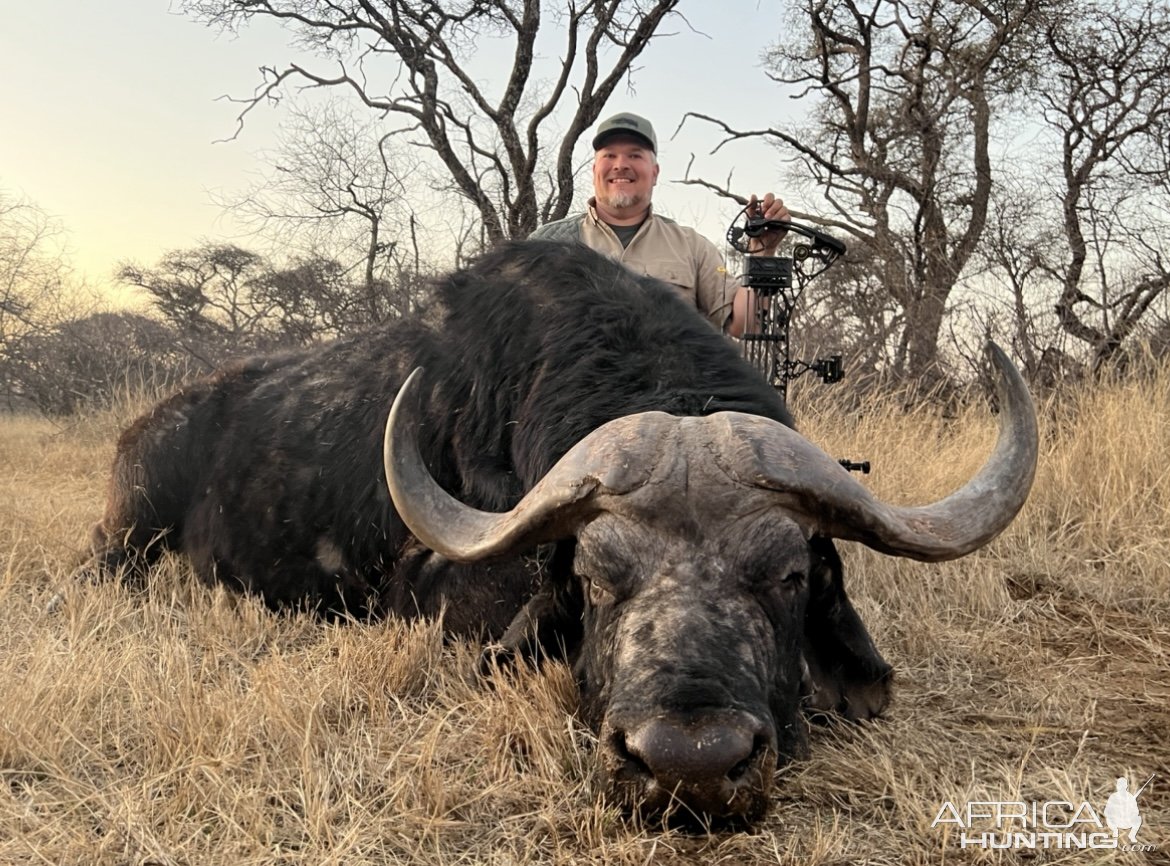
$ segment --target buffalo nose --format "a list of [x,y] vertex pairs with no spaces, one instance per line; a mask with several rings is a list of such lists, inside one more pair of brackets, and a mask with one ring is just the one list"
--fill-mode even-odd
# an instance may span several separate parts
[[643,721],[624,730],[614,728],[609,745],[621,765],[619,774],[628,783],[637,782],[639,806],[657,811],[679,804],[698,814],[717,817],[750,816],[763,810],[776,761],[776,754],[769,731],[761,721],[744,712],[723,712],[714,716],[697,719],[658,717]]

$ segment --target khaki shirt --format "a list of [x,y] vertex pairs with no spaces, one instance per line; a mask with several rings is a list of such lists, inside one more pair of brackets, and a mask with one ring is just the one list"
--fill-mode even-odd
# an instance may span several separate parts
[[594,206],[594,199],[590,198],[588,212],[543,225],[531,234],[532,238],[578,240],[593,249],[621,262],[632,270],[671,284],[703,313],[716,328],[722,331],[731,314],[731,304],[735,289],[734,283],[728,280],[723,260],[715,246],[692,228],[683,226],[668,218],[650,212],[629,245],[624,248],[614,232],[598,215]]

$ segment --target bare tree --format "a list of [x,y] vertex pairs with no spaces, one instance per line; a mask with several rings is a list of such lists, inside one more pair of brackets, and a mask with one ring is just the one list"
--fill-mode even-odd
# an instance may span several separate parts
[[74,285],[62,243],[64,231],[61,223],[31,201],[0,191],[0,389],[0,394],[10,408],[26,398],[25,387],[31,340],[51,330],[56,323],[76,314],[82,301],[81,286]]
[[1075,357],[1067,351],[1068,336],[1062,331],[1051,304],[1052,290],[1051,268],[1062,247],[1059,223],[1052,211],[1049,179],[1016,172],[1000,172],[993,190],[987,225],[975,258],[980,266],[967,282],[973,288],[978,288],[983,299],[977,317],[982,323],[980,339],[985,336],[1009,340],[1027,378],[1036,385],[1047,387],[1079,365]]
[[176,334],[163,322],[137,314],[104,312],[62,322],[28,337],[24,346],[23,362],[19,372],[22,397],[46,415],[70,414],[85,409],[109,406],[122,396],[139,393],[156,394],[173,387],[192,373],[190,358],[176,348]]
[[285,255],[296,249],[303,258],[335,260],[360,273],[365,295],[373,296],[379,284],[409,269],[423,269],[417,236],[417,221],[407,180],[419,170],[419,159],[396,142],[395,137],[378,133],[372,123],[363,122],[336,99],[322,106],[293,108],[274,152],[265,156],[272,166],[268,176],[241,194],[219,201]]
[[283,344],[307,344],[314,341],[337,337],[365,327],[418,313],[429,289],[428,276],[413,265],[405,265],[393,272],[386,268],[370,283],[353,279],[349,270],[334,260],[317,256],[301,257],[282,267],[271,267],[253,281],[252,294],[263,301],[270,314],[265,328],[272,338]]
[[816,100],[804,128],[740,130],[708,115],[692,115],[720,126],[729,141],[753,136],[771,141],[806,175],[812,177],[836,214],[828,218],[800,215],[847,233],[856,245],[862,245],[880,283],[903,312],[904,320],[894,360],[895,368],[916,378],[934,371],[947,302],[984,231],[992,186],[991,130],[995,114],[1007,104],[1033,67],[1034,32],[1044,5],[1041,0],[996,4],[965,0],[801,0],[783,41],[769,52],[766,59],[772,79],[799,88],[802,98]]
[[0,191],[0,346],[11,347],[20,335],[41,326],[48,308],[55,305],[66,277],[67,267],[58,243],[62,230],[60,223],[31,202]]
[[183,349],[208,369],[230,356],[283,346],[305,345],[419,311],[428,287],[426,276],[411,267],[379,277],[369,286],[337,261],[319,256],[305,256],[277,265],[262,255],[236,246],[210,243],[197,248],[169,252],[152,268],[124,262],[118,276],[125,283],[145,290],[154,308],[172,329]]
[[[343,89],[369,107],[403,123],[396,129],[434,152],[454,190],[476,207],[488,242],[528,235],[541,221],[566,215],[574,193],[573,150],[581,134],[594,123],[608,100],[679,0],[576,0],[567,4],[537,0],[213,0],[186,0],[182,7],[199,21],[234,31],[255,18],[275,19],[294,31],[300,44],[324,58],[322,69],[300,64],[262,68],[263,80],[252,97],[245,99],[240,123],[255,106],[280,99],[287,86]],[[493,79],[503,83],[494,94],[467,69],[477,44],[488,37],[511,42],[511,67]],[[537,40],[550,17],[563,33],[564,45],[550,81],[536,81]],[[549,128],[561,106],[567,118],[558,132]],[[555,154],[550,164],[541,157],[549,152]]]
[[224,355],[240,351],[250,351],[269,342],[267,333],[274,305],[267,293],[257,290],[258,281],[268,271],[268,264],[262,256],[233,245],[208,243],[198,248],[168,252],[153,269],[128,262],[121,265],[118,276],[122,282],[147,291],[152,304],[181,337],[187,350],[210,368]]
[[1162,1],[1147,0],[1139,3],[1083,3],[1078,15],[1055,20],[1047,32],[1047,44],[1054,66],[1051,84],[1042,91],[1046,122],[1060,134],[1060,167],[1065,185],[1061,199],[1067,258],[1051,269],[1060,286],[1055,309],[1064,330],[1090,347],[1095,370],[1115,356],[1155,301],[1170,287],[1170,222],[1167,204],[1170,198],[1170,12]]

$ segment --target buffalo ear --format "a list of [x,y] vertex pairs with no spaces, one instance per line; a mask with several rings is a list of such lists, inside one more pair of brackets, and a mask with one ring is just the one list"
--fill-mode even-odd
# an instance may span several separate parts
[[557,545],[547,566],[545,576],[535,593],[514,617],[499,642],[485,649],[481,662],[481,673],[488,674],[493,665],[512,664],[520,658],[536,667],[546,659],[570,661],[576,654],[582,641],[584,601],[580,583],[571,572],[575,542],[569,541]]
[[812,564],[810,571],[810,594],[806,610],[803,652],[807,675],[804,685],[806,709],[815,714],[835,713],[851,720],[871,718],[880,714],[889,704],[893,669],[881,656],[845,591],[842,561],[831,539],[814,535],[809,541]]

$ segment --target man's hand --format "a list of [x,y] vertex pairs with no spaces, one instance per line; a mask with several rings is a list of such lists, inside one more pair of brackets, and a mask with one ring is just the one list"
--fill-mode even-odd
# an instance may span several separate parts
[[[782,200],[769,191],[760,201],[755,194],[751,194],[747,207],[747,213],[749,217],[773,220],[789,221],[792,216]],[[774,256],[787,232],[782,230],[769,230],[750,241],[748,251],[750,255]]]

